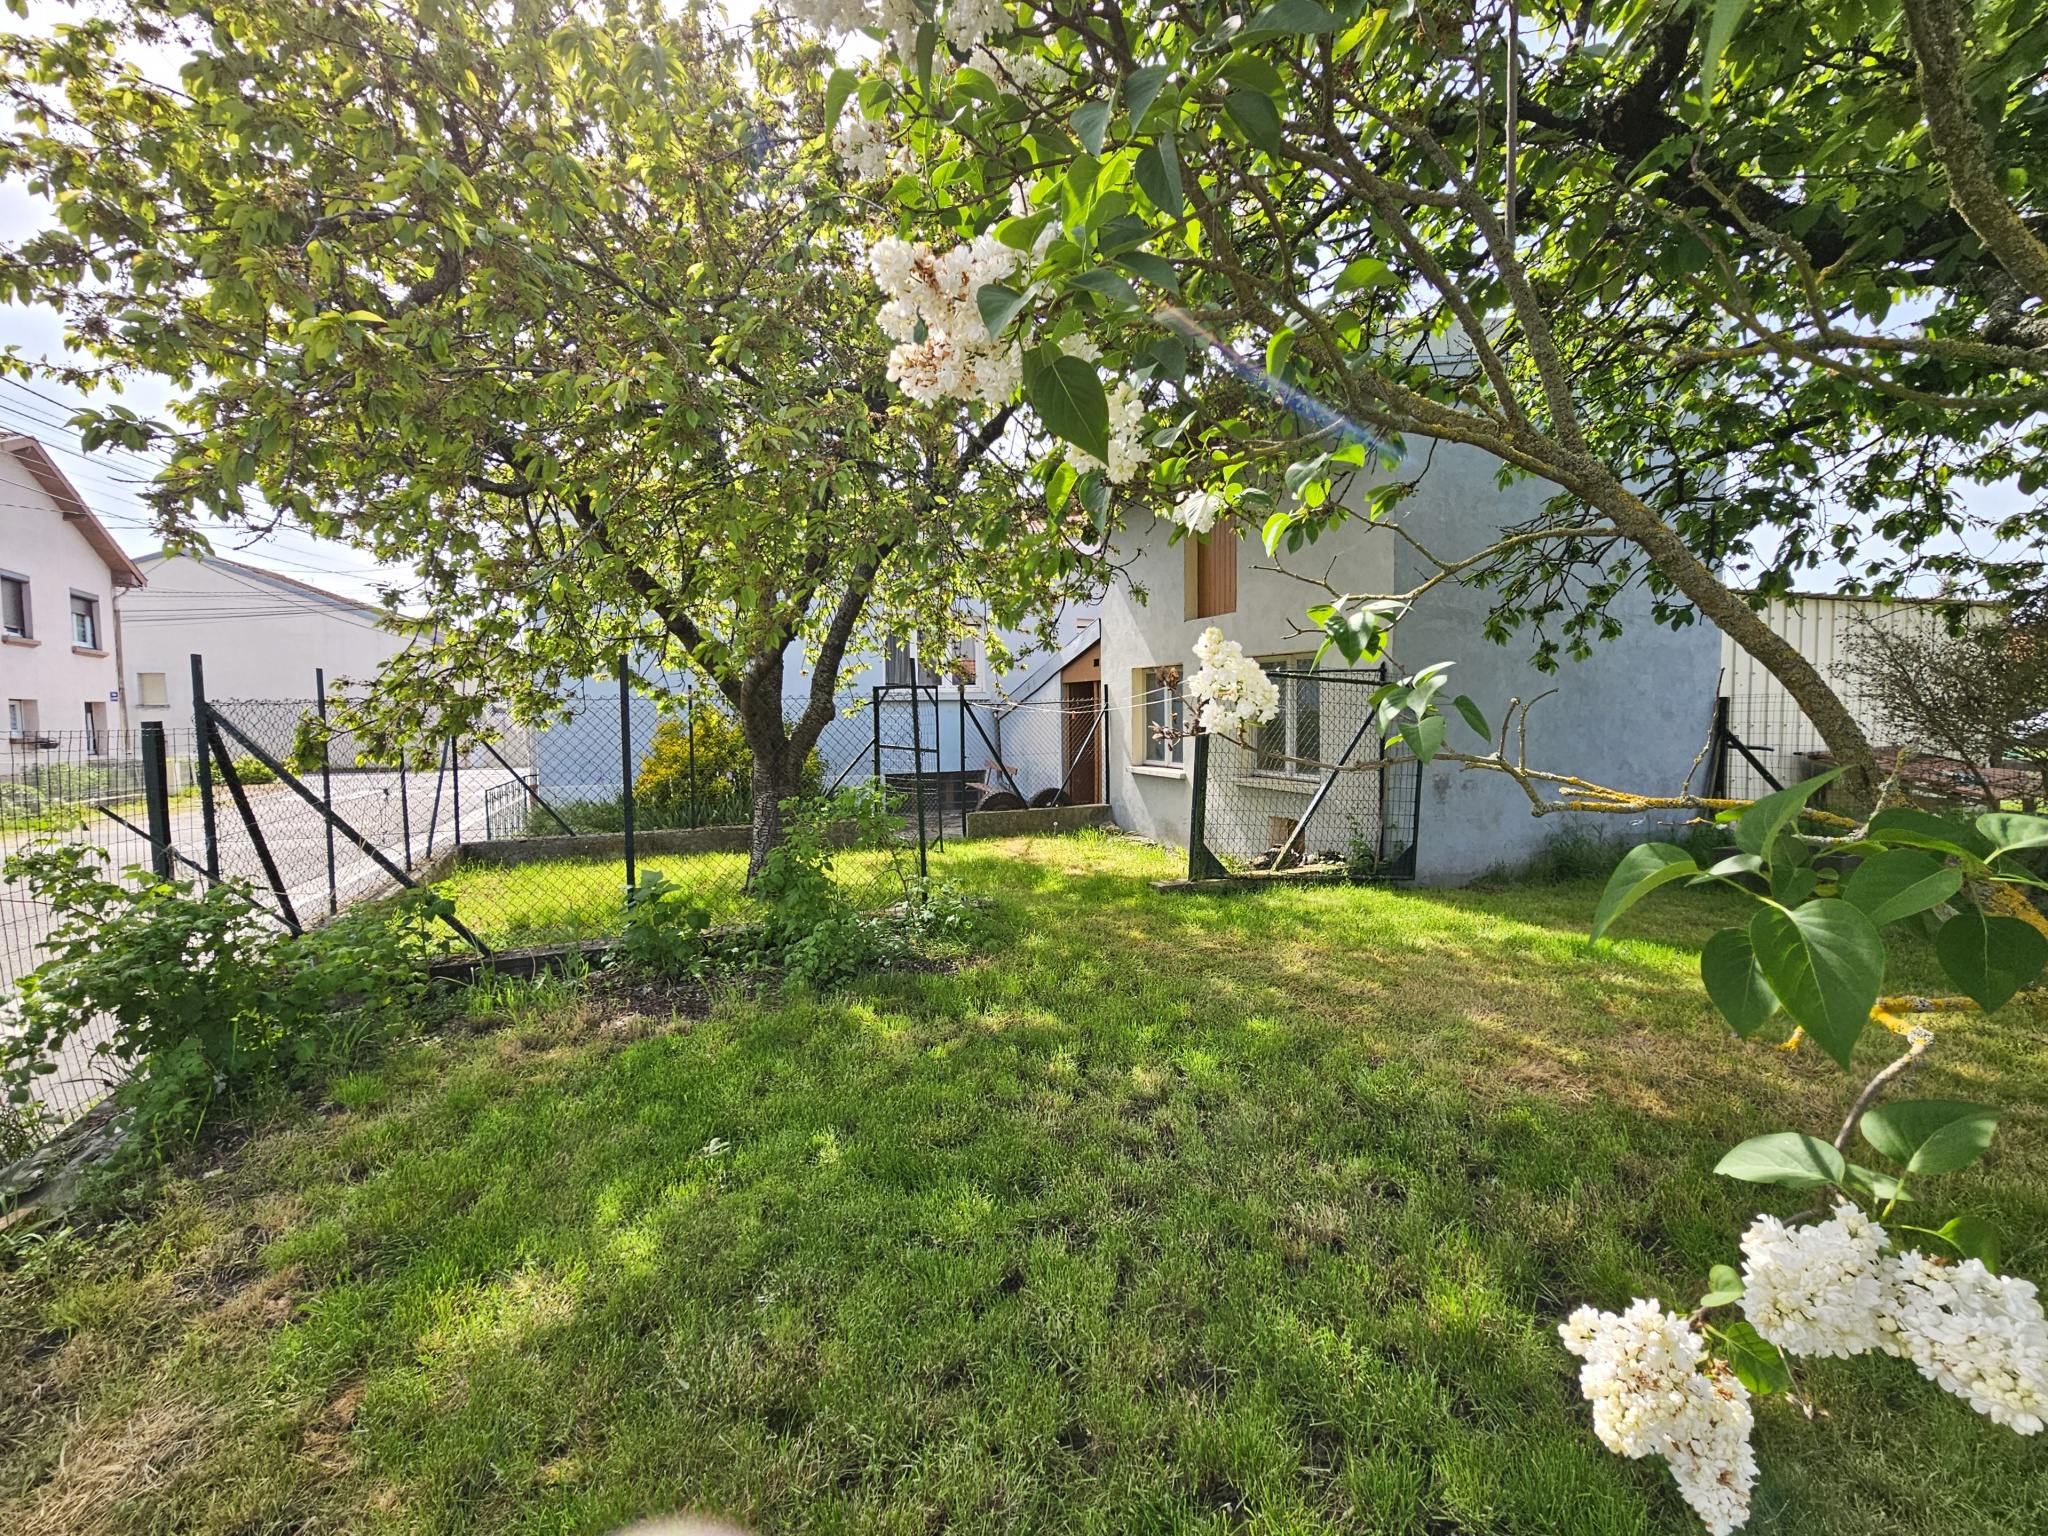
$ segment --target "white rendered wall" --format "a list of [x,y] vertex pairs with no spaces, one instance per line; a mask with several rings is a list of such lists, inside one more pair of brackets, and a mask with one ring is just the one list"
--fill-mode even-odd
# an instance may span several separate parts
[[[112,577],[100,556],[12,454],[0,452],[0,570],[30,578],[31,643],[0,643],[0,699],[35,699],[42,733],[82,733],[86,728],[85,703],[99,702],[111,731],[121,728],[121,705],[115,695],[121,684],[115,658]],[[91,654],[72,645],[71,597],[74,591],[94,596],[98,604],[99,654]]]

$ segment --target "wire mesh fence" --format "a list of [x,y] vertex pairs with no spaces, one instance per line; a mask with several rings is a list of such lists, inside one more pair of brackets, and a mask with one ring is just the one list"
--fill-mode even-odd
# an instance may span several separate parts
[[[1385,679],[1379,670],[1332,672],[1277,670],[1268,673],[1280,691],[1280,706],[1273,719],[1240,738],[1221,734],[1197,738],[1196,789],[1200,804],[1199,828],[1194,832],[1191,871],[1232,874],[1320,869],[1362,880],[1409,880],[1415,876],[1421,764],[1379,730],[1370,694]],[[1216,864],[1203,870],[1203,850]]]

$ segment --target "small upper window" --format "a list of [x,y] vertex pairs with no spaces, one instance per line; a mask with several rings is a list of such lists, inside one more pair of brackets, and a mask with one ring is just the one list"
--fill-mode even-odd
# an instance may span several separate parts
[[0,576],[0,629],[6,635],[25,638],[30,636],[29,615],[28,582],[22,578]]
[[138,672],[137,677],[138,704],[144,708],[165,708],[169,705],[166,674],[161,672]]
[[72,630],[72,641],[75,646],[90,649],[99,649],[98,606],[96,599],[75,595],[71,598]]

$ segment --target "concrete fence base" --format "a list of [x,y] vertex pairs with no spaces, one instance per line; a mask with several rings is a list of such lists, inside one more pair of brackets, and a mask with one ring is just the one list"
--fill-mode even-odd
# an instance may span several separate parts
[[973,839],[1066,833],[1084,828],[1114,826],[1110,805],[1092,804],[1006,811],[970,812],[965,816],[965,837]]

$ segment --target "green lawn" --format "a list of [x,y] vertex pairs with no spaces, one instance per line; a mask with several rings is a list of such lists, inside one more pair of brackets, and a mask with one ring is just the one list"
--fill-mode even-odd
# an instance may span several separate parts
[[[260,1128],[215,1177],[181,1177],[136,1225],[22,1251],[0,1290],[0,1531],[27,1532],[587,1532],[684,1506],[781,1532],[1698,1532],[1658,1463],[1624,1463],[1597,1446],[1554,1325],[1577,1302],[1692,1301],[1759,1199],[1708,1172],[1728,1142],[1789,1121],[1831,1131],[1847,1100],[1845,1079],[1815,1059],[1736,1044],[1711,1022],[1694,973],[1696,947],[1735,899],[1692,892],[1654,898],[1620,923],[1621,943],[1585,952],[1592,887],[1449,893],[1302,887],[1227,898],[1157,897],[1143,882],[1173,870],[1159,851],[1092,836],[949,850],[942,873],[996,898],[981,958],[951,975],[886,975],[784,1005],[729,999],[699,1021],[609,1017],[558,986],[502,997],[512,1014],[487,1033],[435,1038],[333,1088],[336,1105]],[[1813,1370],[1817,1420],[1774,1398],[1759,1407],[1756,1533],[2037,1533],[2048,1528],[2048,1456],[1884,1357]],[[2012,1105],[1997,1151],[1956,1190],[1998,1218],[2018,1272],[2048,1275],[2048,1042],[2034,1016],[1951,1021],[1919,1089]]]

